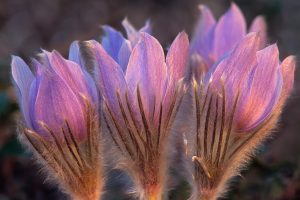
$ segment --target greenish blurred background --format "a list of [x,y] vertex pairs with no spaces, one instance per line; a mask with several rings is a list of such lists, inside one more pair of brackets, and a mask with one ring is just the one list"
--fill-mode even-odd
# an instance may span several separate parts
[[[93,38],[99,38],[101,33],[100,25],[108,24],[122,31],[121,22],[126,16],[136,27],[141,27],[146,19],[150,18],[153,25],[154,35],[166,46],[171,42],[178,32],[183,29],[192,34],[193,25],[199,16],[197,5],[201,3],[209,6],[218,17],[225,12],[231,1],[219,0],[107,0],[0,0],[0,200],[27,200],[67,199],[54,185],[44,184],[44,177],[37,166],[33,164],[30,154],[26,153],[16,138],[16,121],[19,116],[19,112],[14,91],[11,84],[10,65],[10,58],[12,54],[21,56],[27,60],[38,53],[41,48],[48,50],[56,49],[66,56],[70,43],[74,40],[85,40]],[[234,179],[233,186],[228,195],[227,199],[241,200],[300,200],[300,82],[299,69],[296,73],[295,90],[284,111],[278,128],[272,139],[260,148],[259,155],[243,173],[240,177]],[[257,15],[261,14],[266,17],[269,29],[270,43],[278,43],[282,58],[290,54],[300,55],[300,0],[235,0],[246,16],[248,23]],[[127,178],[123,176],[117,171],[112,171],[109,177],[116,177],[109,181],[104,199],[112,200],[131,199],[125,192]],[[170,200],[185,200],[188,189],[187,185],[183,183],[170,192]]]

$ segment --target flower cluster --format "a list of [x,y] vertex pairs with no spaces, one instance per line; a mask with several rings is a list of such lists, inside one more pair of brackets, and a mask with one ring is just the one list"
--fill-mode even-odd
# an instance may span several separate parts
[[[280,62],[277,44],[267,46],[266,24],[262,16],[255,18],[248,32],[243,14],[233,3],[229,9],[217,22],[208,7],[200,6],[201,16],[190,44],[186,33],[180,32],[165,54],[162,46],[151,34],[151,26],[149,21],[140,30],[136,30],[126,18],[122,23],[127,34],[127,38],[120,32],[108,26],[103,26],[104,35],[100,42],[93,40],[72,43],[68,60],[63,58],[57,51],[49,52],[43,51],[37,59],[32,59],[33,71],[20,57],[12,56],[12,75],[24,121],[19,124],[20,139],[35,155],[51,179],[59,184],[62,189],[74,199],[84,199],[95,200],[101,198],[105,177],[105,164],[111,163],[127,172],[133,180],[136,195],[139,199],[154,200],[165,199],[167,195],[169,170],[175,163],[173,157],[178,155],[184,158],[182,163],[192,188],[192,199],[216,199],[224,194],[229,180],[239,173],[240,168],[245,165],[258,146],[269,136],[277,121],[287,98],[292,91],[295,65],[295,59],[291,56]],[[112,148],[115,155],[113,161],[109,163],[110,156],[105,156],[106,148]],[[93,69],[93,77],[86,69]]]

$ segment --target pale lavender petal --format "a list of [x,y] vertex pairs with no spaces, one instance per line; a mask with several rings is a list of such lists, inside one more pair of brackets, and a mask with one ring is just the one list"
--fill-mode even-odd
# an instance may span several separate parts
[[142,27],[138,32],[134,27],[129,21],[126,17],[122,22],[123,27],[125,28],[127,35],[127,37],[131,43],[132,47],[133,47],[137,44],[141,37],[141,32],[145,32],[149,34],[150,34],[151,30],[150,22],[148,20],[146,23],[144,27]]
[[191,77],[189,78],[195,78],[195,80],[199,81],[203,79],[203,78],[207,72],[209,68],[209,67],[203,59],[199,54],[194,54],[190,56],[190,61],[189,66],[190,64],[190,70],[189,72]]
[[102,27],[105,33],[105,35],[102,39],[101,43],[103,47],[110,56],[117,62],[118,62],[118,57],[120,49],[125,41],[125,39],[122,34],[111,27],[106,25]]
[[[36,76],[31,85],[29,95],[29,116],[32,121],[34,118],[34,112],[36,99],[40,83],[44,76],[42,75],[45,73],[46,67],[43,66],[40,62],[35,59],[32,59],[32,62],[36,70]],[[34,122],[33,120],[32,123],[32,127],[33,129]]]
[[34,129],[45,137],[50,138],[50,136],[45,134],[48,132],[38,123],[43,122],[56,134],[61,133],[61,130],[64,125],[66,119],[70,127],[76,138],[76,139],[81,140],[84,138],[86,132],[85,128],[86,124],[85,119],[85,115],[83,112],[84,108],[77,96],[74,93],[70,87],[56,74],[49,71],[47,71],[41,76],[39,84],[35,86],[38,87],[37,95],[34,107],[34,114],[33,118],[34,124]]
[[199,54],[206,63],[207,65],[211,65],[213,61],[211,60],[212,48],[214,33],[214,29],[216,22],[215,18],[211,12],[208,7],[201,5],[200,8],[201,12],[201,16],[197,23],[196,28],[194,32],[193,38],[191,42],[191,54]]
[[187,34],[185,32],[181,32],[176,38],[172,44],[169,50],[166,58],[166,62],[168,67],[169,75],[172,76],[173,80],[177,82],[179,79],[183,78],[186,72],[187,67],[187,63],[189,52],[189,42]]
[[83,64],[83,60],[81,56],[80,50],[79,43],[78,41],[73,41],[75,42],[72,42],[70,46],[68,59],[71,61],[75,62],[75,63],[79,64],[80,68],[81,67],[85,66]]
[[259,32],[261,40],[261,43],[260,48],[264,48],[267,44],[267,24],[264,17],[262,16],[257,16],[253,21],[250,27],[249,32]]
[[240,81],[247,75],[249,74],[256,61],[256,53],[259,48],[259,37],[257,33],[251,33],[246,36],[240,41],[232,52],[225,57],[218,63],[211,67],[207,74],[205,78],[207,83],[211,78],[213,84],[218,84],[223,76],[224,81],[230,82],[231,86],[238,86]]
[[95,78],[98,85],[101,93],[111,108],[116,114],[120,114],[117,95],[117,92],[119,92],[120,96],[124,96],[124,92],[126,91],[126,83],[123,72],[121,68],[115,60],[110,57],[104,49],[98,42],[94,41],[88,41],[88,44],[92,51],[94,55],[95,59]]
[[150,34],[151,34],[152,30],[152,28],[150,20],[147,20],[145,24],[139,31],[140,32],[144,32]]
[[[222,60],[217,64],[211,68],[205,77],[205,81],[207,84],[210,80],[212,87],[219,91],[223,90],[221,89],[222,85],[224,85],[226,92],[226,110],[229,111],[233,109],[234,102],[236,97],[238,93],[241,89],[241,85],[243,81],[247,80],[247,77],[255,65],[256,63],[256,52],[258,51],[259,43],[259,36],[255,33],[251,33],[246,36],[237,46],[232,53],[228,55]],[[229,115],[231,113],[226,113]]]
[[[148,118],[152,115],[149,113],[155,113],[154,116],[157,116],[162,98],[166,80],[166,72],[167,70],[165,62],[164,53],[162,48],[159,42],[153,37],[146,33],[141,33],[142,37],[139,43],[135,47],[132,52],[129,62],[126,74],[126,79],[129,89],[132,94],[136,94],[137,85],[139,86],[144,104],[145,112]],[[154,107],[155,107],[155,111],[153,112]],[[153,118],[156,119],[156,117]]]
[[178,85],[180,80],[184,78],[187,70],[188,59],[189,53],[189,42],[187,34],[184,32],[180,32],[174,41],[169,49],[166,59],[168,79],[167,78],[166,88],[164,93],[163,106],[164,111],[163,113],[167,114],[169,109],[171,105],[172,100],[174,99],[174,95],[176,90],[176,86]]
[[122,45],[119,51],[118,58],[118,62],[122,69],[124,73],[125,73],[125,72],[127,68],[128,63],[130,55],[131,55],[132,48],[130,42],[126,40]]
[[45,53],[49,61],[50,65],[50,69],[52,69],[65,83],[67,85],[77,94],[83,95],[90,100],[95,103],[99,102],[98,101],[98,97],[95,86],[94,85],[92,79],[89,75],[89,74],[83,71],[85,69],[80,67],[77,63],[64,59],[57,51],[53,51],[52,53],[47,52]]
[[241,39],[245,36],[246,32],[246,23],[243,15],[239,8],[233,2],[230,8],[220,19],[216,26],[215,31],[214,42],[213,47],[214,55],[214,59],[217,60],[222,57],[227,53],[233,50],[234,48]]
[[255,127],[259,124],[270,115],[271,111],[275,107],[281,93],[282,81],[279,65],[279,54],[278,49],[276,45],[271,45],[257,53],[257,64],[248,79],[250,79],[247,86],[241,92],[241,96],[237,111],[236,117],[238,129],[241,131],[246,131],[250,130]]
[[47,55],[51,54],[52,53],[46,50],[42,49],[41,49],[42,51],[43,52],[38,54],[39,59],[38,59],[44,68],[51,68],[51,63],[50,65],[49,59]]
[[12,70],[12,74],[13,80],[15,84],[14,84],[18,93],[19,93],[18,97],[19,103],[21,106],[22,113],[23,113],[26,124],[30,127],[32,127],[32,126],[29,114],[29,97],[30,89],[31,85],[34,80],[34,77],[31,71],[28,66],[20,57],[14,56],[13,55],[11,64]]
[[285,100],[287,96],[290,95],[291,92],[293,88],[294,80],[294,75],[296,63],[295,57],[294,56],[290,56],[283,60],[280,67],[281,68],[281,72],[283,77],[283,83],[282,96]]
[[[73,41],[70,47],[69,54],[69,60],[70,60],[76,63],[80,66],[84,77],[83,77],[86,82],[85,84],[86,84],[88,91],[92,97],[93,103],[98,106],[98,102],[99,98],[97,89],[94,81],[90,74],[87,71],[84,66],[84,61],[81,55],[79,44],[79,42],[77,41]],[[72,63],[71,64],[72,66]]]

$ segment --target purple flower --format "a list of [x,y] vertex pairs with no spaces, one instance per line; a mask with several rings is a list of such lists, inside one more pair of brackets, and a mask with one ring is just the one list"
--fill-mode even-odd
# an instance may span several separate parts
[[82,66],[83,62],[80,55],[78,42],[74,42],[70,49],[69,60],[64,59],[57,51],[50,52],[44,51],[40,56],[42,61],[32,60],[36,70],[34,75],[24,60],[16,56],[13,56],[11,65],[13,78],[25,124],[19,126],[20,138],[22,143],[26,145],[32,151],[39,162],[46,170],[50,178],[58,184],[70,195],[72,199],[87,199],[96,200],[100,199],[103,183],[101,143],[100,141],[98,109],[99,107],[99,100],[97,88],[92,78]]
[[125,156],[128,170],[132,175],[138,188],[142,189],[139,194],[154,197],[161,198],[161,195],[166,176],[165,172],[167,163],[166,151],[169,132],[171,126],[183,95],[182,80],[185,75],[188,56],[188,39],[186,33],[180,33],[172,44],[165,59],[163,48],[155,38],[146,33],[140,33],[140,40],[134,47],[130,55],[128,65],[123,68],[108,53],[97,41],[89,41],[88,45],[91,49],[94,55],[95,61],[95,75],[101,94],[103,95],[106,113],[105,118],[112,136],[117,146]]
[[[191,54],[196,61],[198,65],[202,64],[205,73],[213,64],[217,62],[224,56],[231,52],[239,42],[247,33],[246,21],[242,13],[236,4],[232,3],[230,9],[220,18],[217,23],[215,19],[209,8],[203,5],[200,6],[201,14],[202,14],[196,26],[193,38],[191,44]],[[260,48],[265,47],[267,40],[267,33],[266,22],[262,16],[257,16],[253,21],[249,29],[249,32],[259,32],[260,36],[260,40],[259,44]]]
[[187,137],[187,146],[188,158],[193,162],[189,165],[194,182],[194,198],[215,199],[223,195],[226,190],[228,180],[238,174],[240,169],[248,160],[255,150],[271,132],[271,130],[275,127],[283,106],[293,87],[295,64],[295,58],[291,56],[280,62],[278,48],[276,44],[271,45],[264,48],[266,39],[265,30],[265,25],[262,18],[257,18],[249,30],[263,30],[246,34],[245,20],[236,5],[232,4],[230,10],[216,23],[209,10],[202,6],[203,16],[198,26],[197,32],[192,44],[190,55],[195,68],[192,87],[195,107],[195,128]]
[[188,154],[194,162],[192,172],[195,178],[195,196],[201,195],[202,198],[215,199],[223,194],[231,177],[237,175],[240,169],[249,159],[249,155],[252,155],[254,151],[270,133],[275,126],[280,114],[286,99],[290,94],[293,86],[295,63],[295,59],[291,56],[280,62],[278,49],[276,44],[267,47],[259,51],[260,42],[258,34],[252,33],[244,37],[236,46],[234,50],[209,69],[208,73],[204,75],[204,79],[195,80],[193,86],[194,92],[196,132],[189,136],[188,145],[192,147]]
[[226,110],[228,111],[228,115],[233,110],[235,98],[238,98],[234,119],[236,128],[238,132],[246,132],[252,130],[259,125],[270,116],[282,99],[287,97],[290,93],[292,88],[295,63],[292,57],[287,58],[283,63],[289,63],[281,65],[279,58],[279,52],[276,44],[267,47],[259,51],[259,36],[254,33],[246,35],[231,53],[222,59],[215,65],[211,68],[205,76],[205,81],[207,85],[211,85],[211,90],[219,91],[221,94],[221,88],[224,86],[226,102]]
[[[45,51],[41,54],[42,60],[42,64],[34,59],[33,63],[36,69],[36,74],[34,75],[26,63],[20,57],[14,56],[11,63],[13,80],[14,80],[21,108],[27,127],[34,130],[45,138],[49,138],[49,134],[44,125],[45,125],[55,134],[61,135],[62,128],[65,128],[67,122],[75,137],[80,141],[86,138],[86,109],[85,100],[93,105],[98,106],[98,96],[96,88],[91,76],[87,73],[85,69],[75,62],[64,59],[57,51],[49,52]],[[77,56],[76,53],[76,44],[74,43],[71,48],[70,53],[70,58],[74,60]]]

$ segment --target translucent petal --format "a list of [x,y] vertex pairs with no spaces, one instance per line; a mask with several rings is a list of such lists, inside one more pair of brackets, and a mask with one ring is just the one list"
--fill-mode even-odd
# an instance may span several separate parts
[[250,27],[249,32],[259,32],[261,40],[261,43],[260,48],[264,48],[267,44],[267,25],[264,17],[262,16],[257,16],[253,21]]
[[26,123],[30,128],[32,126],[29,114],[29,97],[30,89],[31,85],[34,80],[34,76],[28,66],[20,57],[14,56],[13,55],[11,64],[12,70],[12,75],[15,87],[18,92],[18,96],[19,104],[21,105],[21,109]]
[[232,51],[240,40],[245,36],[246,32],[246,23],[244,17],[242,13],[236,4],[232,3],[230,8],[220,19],[216,26],[215,31],[213,48],[214,54],[214,59],[217,60],[222,57],[228,52]]
[[268,116],[269,116],[273,109],[276,105],[280,96],[282,84],[282,79],[279,66],[279,54],[278,49],[276,45],[271,45],[257,53],[257,63],[252,72],[248,78],[248,83],[242,92],[237,114],[236,116],[237,118],[238,128],[241,130],[249,130],[255,127],[263,121]]
[[161,101],[162,101],[163,92],[165,87],[167,67],[166,67],[163,49],[158,41],[153,37],[146,33],[142,33],[142,38],[133,50],[130,58],[126,74],[126,79],[129,89],[132,94],[136,94],[137,85],[139,86],[144,104],[146,116],[149,117],[152,115],[149,113],[155,113],[154,116],[157,116],[159,111]]
[[201,15],[200,19],[199,19],[194,32],[193,38],[191,42],[191,54],[199,54],[204,60],[207,65],[211,65],[213,61],[211,59],[213,39],[214,39],[214,29],[216,22],[215,18],[211,12],[208,7],[202,5],[199,7],[201,11]]

